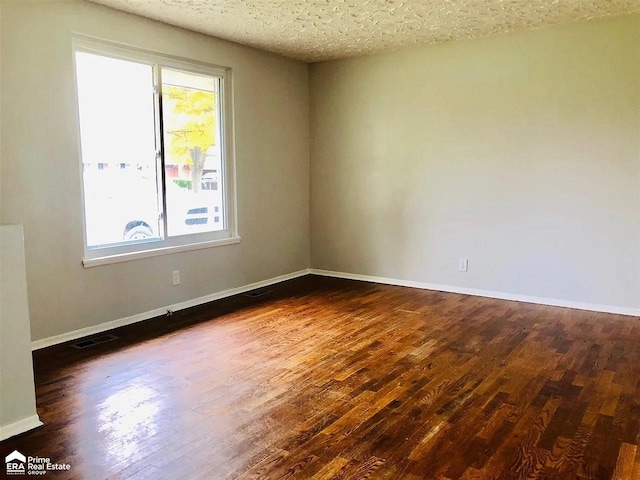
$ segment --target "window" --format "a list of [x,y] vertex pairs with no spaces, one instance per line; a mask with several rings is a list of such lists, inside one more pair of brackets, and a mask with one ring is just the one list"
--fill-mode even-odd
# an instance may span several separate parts
[[231,150],[229,76],[228,70],[157,55],[78,40],[74,48],[80,134],[85,242],[85,267],[172,252],[238,242],[235,217],[233,164]]

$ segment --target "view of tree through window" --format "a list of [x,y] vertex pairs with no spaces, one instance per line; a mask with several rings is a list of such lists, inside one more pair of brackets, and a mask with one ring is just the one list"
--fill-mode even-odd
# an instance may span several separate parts
[[223,166],[221,146],[220,77],[78,51],[76,51],[76,65],[82,160],[86,246],[91,249],[162,241],[169,237],[220,231],[225,229]]
[[[185,224],[173,222],[169,224],[169,235],[179,235],[195,229],[210,230],[221,229],[222,225],[220,213],[222,208],[221,161],[217,115],[218,107],[218,79],[164,68],[161,73],[162,83],[163,121],[165,156],[165,175],[167,179],[179,180],[178,185],[189,190],[202,199],[202,203],[213,208],[213,222],[201,223],[204,217],[187,219]],[[167,189],[167,208],[171,209],[174,202],[179,202],[180,191],[175,189]]]

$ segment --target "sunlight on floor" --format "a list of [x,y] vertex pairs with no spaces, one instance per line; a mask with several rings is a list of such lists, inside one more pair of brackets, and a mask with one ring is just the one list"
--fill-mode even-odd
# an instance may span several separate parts
[[158,432],[159,413],[164,409],[164,397],[151,387],[143,384],[134,383],[126,388],[108,397],[97,406],[99,425],[99,432],[106,437],[104,443],[107,447],[106,453],[110,457],[110,461],[114,463],[135,457],[141,452],[141,442],[145,442]]

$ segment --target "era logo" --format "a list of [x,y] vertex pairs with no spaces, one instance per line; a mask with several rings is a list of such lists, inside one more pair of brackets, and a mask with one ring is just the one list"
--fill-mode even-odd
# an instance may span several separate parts
[[6,471],[7,475],[24,475],[25,471],[26,457],[18,451],[14,450],[13,452],[5,457]]

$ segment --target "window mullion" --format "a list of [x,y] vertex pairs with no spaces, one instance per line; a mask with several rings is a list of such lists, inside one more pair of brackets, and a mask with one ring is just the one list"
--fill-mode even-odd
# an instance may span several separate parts
[[168,230],[167,223],[166,179],[164,153],[163,116],[162,94],[161,87],[162,83],[161,76],[161,67],[156,63],[153,68],[154,79],[155,113],[155,119],[154,119],[156,135],[156,159],[157,177],[159,182],[158,191],[160,194],[159,203],[159,207],[161,214],[161,226],[163,239],[166,239]]

